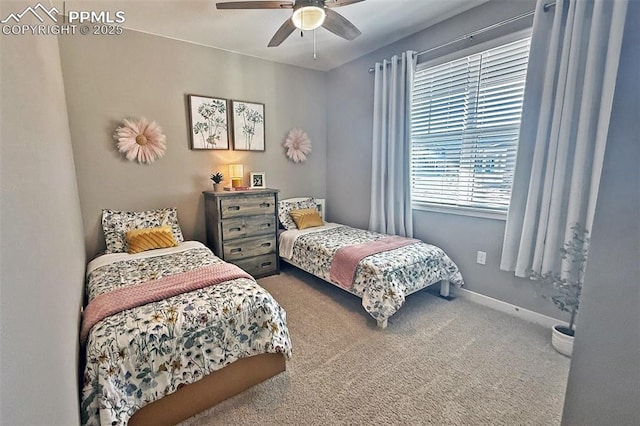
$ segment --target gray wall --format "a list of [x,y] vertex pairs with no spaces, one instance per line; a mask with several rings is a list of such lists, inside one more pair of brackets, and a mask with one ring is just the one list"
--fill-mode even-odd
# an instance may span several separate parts
[[620,65],[605,156],[604,169],[592,232],[591,253],[587,268],[576,337],[565,401],[563,425],[640,425],[640,167],[640,149],[639,136],[640,87],[638,70],[640,66],[640,2],[630,1],[626,24]]
[[[422,51],[452,40],[471,32],[531,10],[535,7],[535,1],[508,1],[500,0],[487,3],[470,10],[329,72],[327,175],[327,219],[367,228],[370,206],[371,147],[373,110],[373,75],[366,72],[376,62],[409,49]],[[423,211],[414,211],[414,235],[419,238],[442,247],[459,266],[465,279],[467,289],[557,318],[564,318],[561,312],[548,302],[536,296],[529,280],[521,279],[499,269],[505,221]],[[530,17],[474,37],[472,41],[465,41],[420,57],[420,61],[478,44],[505,34],[531,26]],[[487,252],[487,263],[483,266],[475,263],[478,250]]]
[[[67,37],[59,41],[85,233],[88,257],[105,248],[99,217],[103,208],[140,210],[176,206],[185,238],[206,241],[202,191],[212,189],[209,173],[219,170],[228,178],[228,163],[244,163],[247,185],[249,171],[265,171],[267,187],[281,189],[280,198],[308,194],[325,197],[326,151],[326,74],[142,33],[127,31],[121,36]],[[193,94],[265,103],[266,152],[190,150],[186,94]],[[117,150],[112,134],[124,118],[142,116],[157,121],[164,130],[168,148],[164,157],[149,166],[128,162]],[[296,165],[285,158],[281,142],[292,127],[302,127],[312,140],[313,150],[305,163]]]
[[[57,42],[54,36],[4,36],[0,37],[1,65],[1,162],[0,311],[0,425],[72,425],[79,423],[77,380],[78,328],[85,264],[82,226]],[[14,3],[8,6],[4,2],[0,7],[0,16],[26,8],[27,3]]]

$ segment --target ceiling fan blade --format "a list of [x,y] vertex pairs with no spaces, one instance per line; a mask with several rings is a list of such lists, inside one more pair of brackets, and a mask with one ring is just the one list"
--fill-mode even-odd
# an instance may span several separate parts
[[287,19],[276,32],[270,41],[267,47],[274,47],[278,46],[292,33],[293,33],[296,28],[291,19]]
[[324,5],[328,8],[333,8],[361,2],[365,0],[327,0]]
[[238,2],[222,2],[216,3],[216,8],[219,9],[288,9],[293,8],[294,3],[290,2],[282,1],[242,1]]
[[359,36],[361,33],[353,24],[341,15],[330,9],[325,9],[326,17],[322,27],[339,36],[348,40],[352,40]]

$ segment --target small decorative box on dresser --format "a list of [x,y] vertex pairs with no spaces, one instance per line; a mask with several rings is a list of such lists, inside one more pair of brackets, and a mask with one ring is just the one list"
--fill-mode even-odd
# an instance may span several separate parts
[[226,261],[237,265],[256,278],[279,273],[279,260],[277,248],[277,198],[278,190],[270,189],[258,190],[218,192],[204,191],[207,239],[207,243],[217,256]]

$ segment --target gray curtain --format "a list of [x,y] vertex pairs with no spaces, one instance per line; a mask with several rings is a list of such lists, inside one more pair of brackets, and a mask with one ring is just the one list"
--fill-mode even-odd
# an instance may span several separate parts
[[412,237],[413,233],[410,190],[410,162],[411,124],[410,120],[411,96],[417,58],[414,51],[406,51],[401,57],[393,56],[390,61],[375,64],[372,171],[371,182],[371,210],[369,224],[369,229],[381,233]]
[[516,276],[526,277],[530,269],[540,272],[557,271],[561,269],[559,250],[571,236],[571,227],[578,222],[590,231],[593,220],[609,124],[627,6],[627,0],[557,0],[554,12],[544,13],[545,0],[539,0],[535,13],[516,169],[502,252],[501,269],[515,272]]

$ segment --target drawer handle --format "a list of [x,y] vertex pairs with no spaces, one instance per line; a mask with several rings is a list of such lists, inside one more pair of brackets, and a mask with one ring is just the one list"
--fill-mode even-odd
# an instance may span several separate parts
[[270,242],[267,242],[263,243],[259,246],[262,247],[267,247],[271,246],[271,243]]
[[273,263],[270,261],[268,262],[264,262],[259,266],[262,268],[264,268],[269,266]]
[[240,210],[240,206],[229,206],[227,209],[227,210],[238,211]]
[[236,232],[241,231],[241,228],[239,227],[232,227],[234,228],[230,228],[229,231],[231,231]]
[[267,202],[264,202],[260,204],[260,207],[263,208],[267,208],[271,206],[271,204]]
[[270,228],[271,224],[272,223],[263,223],[265,224],[261,224],[260,227],[262,229]]
[[242,248],[234,248],[230,250],[230,253],[238,253],[242,251]]

